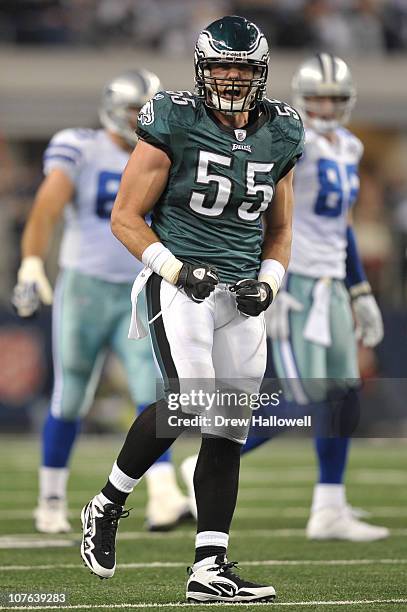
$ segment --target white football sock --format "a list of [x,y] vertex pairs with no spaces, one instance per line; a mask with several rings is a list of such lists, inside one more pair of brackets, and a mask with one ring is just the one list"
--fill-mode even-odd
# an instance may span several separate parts
[[346,505],[346,499],[345,486],[342,484],[333,484],[317,483],[314,488],[311,511],[314,512],[318,511],[325,507],[332,506],[344,508]]
[[69,468],[58,468],[42,466],[39,469],[39,495],[40,499],[43,499],[51,497],[66,498],[67,482],[69,474]]
[[[195,545],[196,550],[201,547],[212,546],[216,546],[224,548],[227,550],[229,539],[229,534],[223,532],[211,531],[204,531],[196,534]],[[216,559],[216,556],[211,556],[196,562],[193,566],[193,571],[197,570],[199,567],[210,564],[214,563]]]
[[118,467],[115,461],[110,475],[109,480],[113,486],[121,492],[130,494],[141,479],[136,479],[132,478],[127,475]]
[[227,549],[229,540],[229,534],[223,532],[211,531],[204,531],[196,534],[195,544],[195,548],[206,546],[216,546],[223,547]]

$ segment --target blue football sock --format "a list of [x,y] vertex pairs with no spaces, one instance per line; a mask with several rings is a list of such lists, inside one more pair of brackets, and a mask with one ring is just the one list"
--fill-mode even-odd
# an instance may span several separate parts
[[[163,453],[156,461],[155,463],[159,463],[170,462],[172,461],[172,454],[171,449],[169,449]],[[149,405],[145,404],[142,404],[137,407],[137,413],[139,414]]]
[[342,484],[347,460],[349,444],[349,438],[342,437],[340,438],[325,438],[317,437],[315,440],[315,447],[318,458],[320,475],[319,476],[319,483],[324,484]]
[[43,460],[42,465],[47,467],[62,468],[67,466],[72,447],[80,428],[80,419],[73,421],[66,421],[55,417],[49,412],[47,418],[44,424],[42,436],[43,450]]

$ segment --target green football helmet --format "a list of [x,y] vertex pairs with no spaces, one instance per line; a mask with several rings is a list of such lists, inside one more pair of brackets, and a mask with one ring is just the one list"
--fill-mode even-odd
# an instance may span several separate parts
[[[269,51],[266,38],[255,24],[242,17],[236,16],[226,16],[208,25],[199,35],[195,49],[195,81],[197,93],[204,101],[208,107],[227,113],[233,113],[251,110],[264,97],[268,71]],[[211,71],[213,67],[229,65],[234,63],[251,68],[253,74],[251,78],[216,78],[212,76]],[[227,98],[220,96],[226,91]]]

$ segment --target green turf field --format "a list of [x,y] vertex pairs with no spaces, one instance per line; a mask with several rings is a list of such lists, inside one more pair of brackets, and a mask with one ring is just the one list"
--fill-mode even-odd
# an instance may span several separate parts
[[[247,456],[242,463],[241,488],[233,526],[229,559],[238,560],[246,578],[273,584],[278,592],[275,604],[235,605],[237,609],[252,610],[273,606],[277,609],[286,608],[299,612],[307,610],[354,610],[407,611],[407,443],[401,440],[355,441],[348,475],[348,496],[352,504],[371,511],[373,521],[391,528],[392,536],[388,540],[366,544],[335,542],[314,543],[305,541],[303,529],[307,518],[315,474],[315,462],[310,442],[280,439]],[[106,437],[82,439],[73,460],[70,484],[70,507],[75,531],[73,536],[35,536],[31,515],[36,499],[36,472],[39,455],[38,442],[28,438],[4,438],[0,440],[0,591],[68,593],[68,605],[57,609],[94,610],[206,610],[210,607],[184,603],[186,566],[192,562],[194,525],[187,524],[168,534],[148,534],[143,530],[144,484],[140,485],[130,499],[131,516],[121,522],[118,549],[118,568],[112,580],[101,581],[84,568],[79,557],[79,512],[81,507],[104,483],[121,440]],[[196,443],[179,441],[175,450],[176,464],[192,450]],[[230,605],[217,605],[215,609],[230,609]]]

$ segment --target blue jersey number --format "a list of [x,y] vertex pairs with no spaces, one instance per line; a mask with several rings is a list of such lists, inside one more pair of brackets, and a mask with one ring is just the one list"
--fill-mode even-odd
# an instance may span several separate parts
[[356,164],[350,164],[345,166],[348,185],[344,187],[338,164],[334,160],[324,159],[318,160],[318,175],[320,187],[314,210],[317,215],[332,217],[337,217],[342,214],[345,194],[348,196],[346,203],[347,208],[353,204],[358,194],[359,188],[359,182]]
[[119,188],[121,177],[121,173],[104,171],[99,174],[97,190],[96,211],[97,216],[103,219],[110,219],[112,209]]

